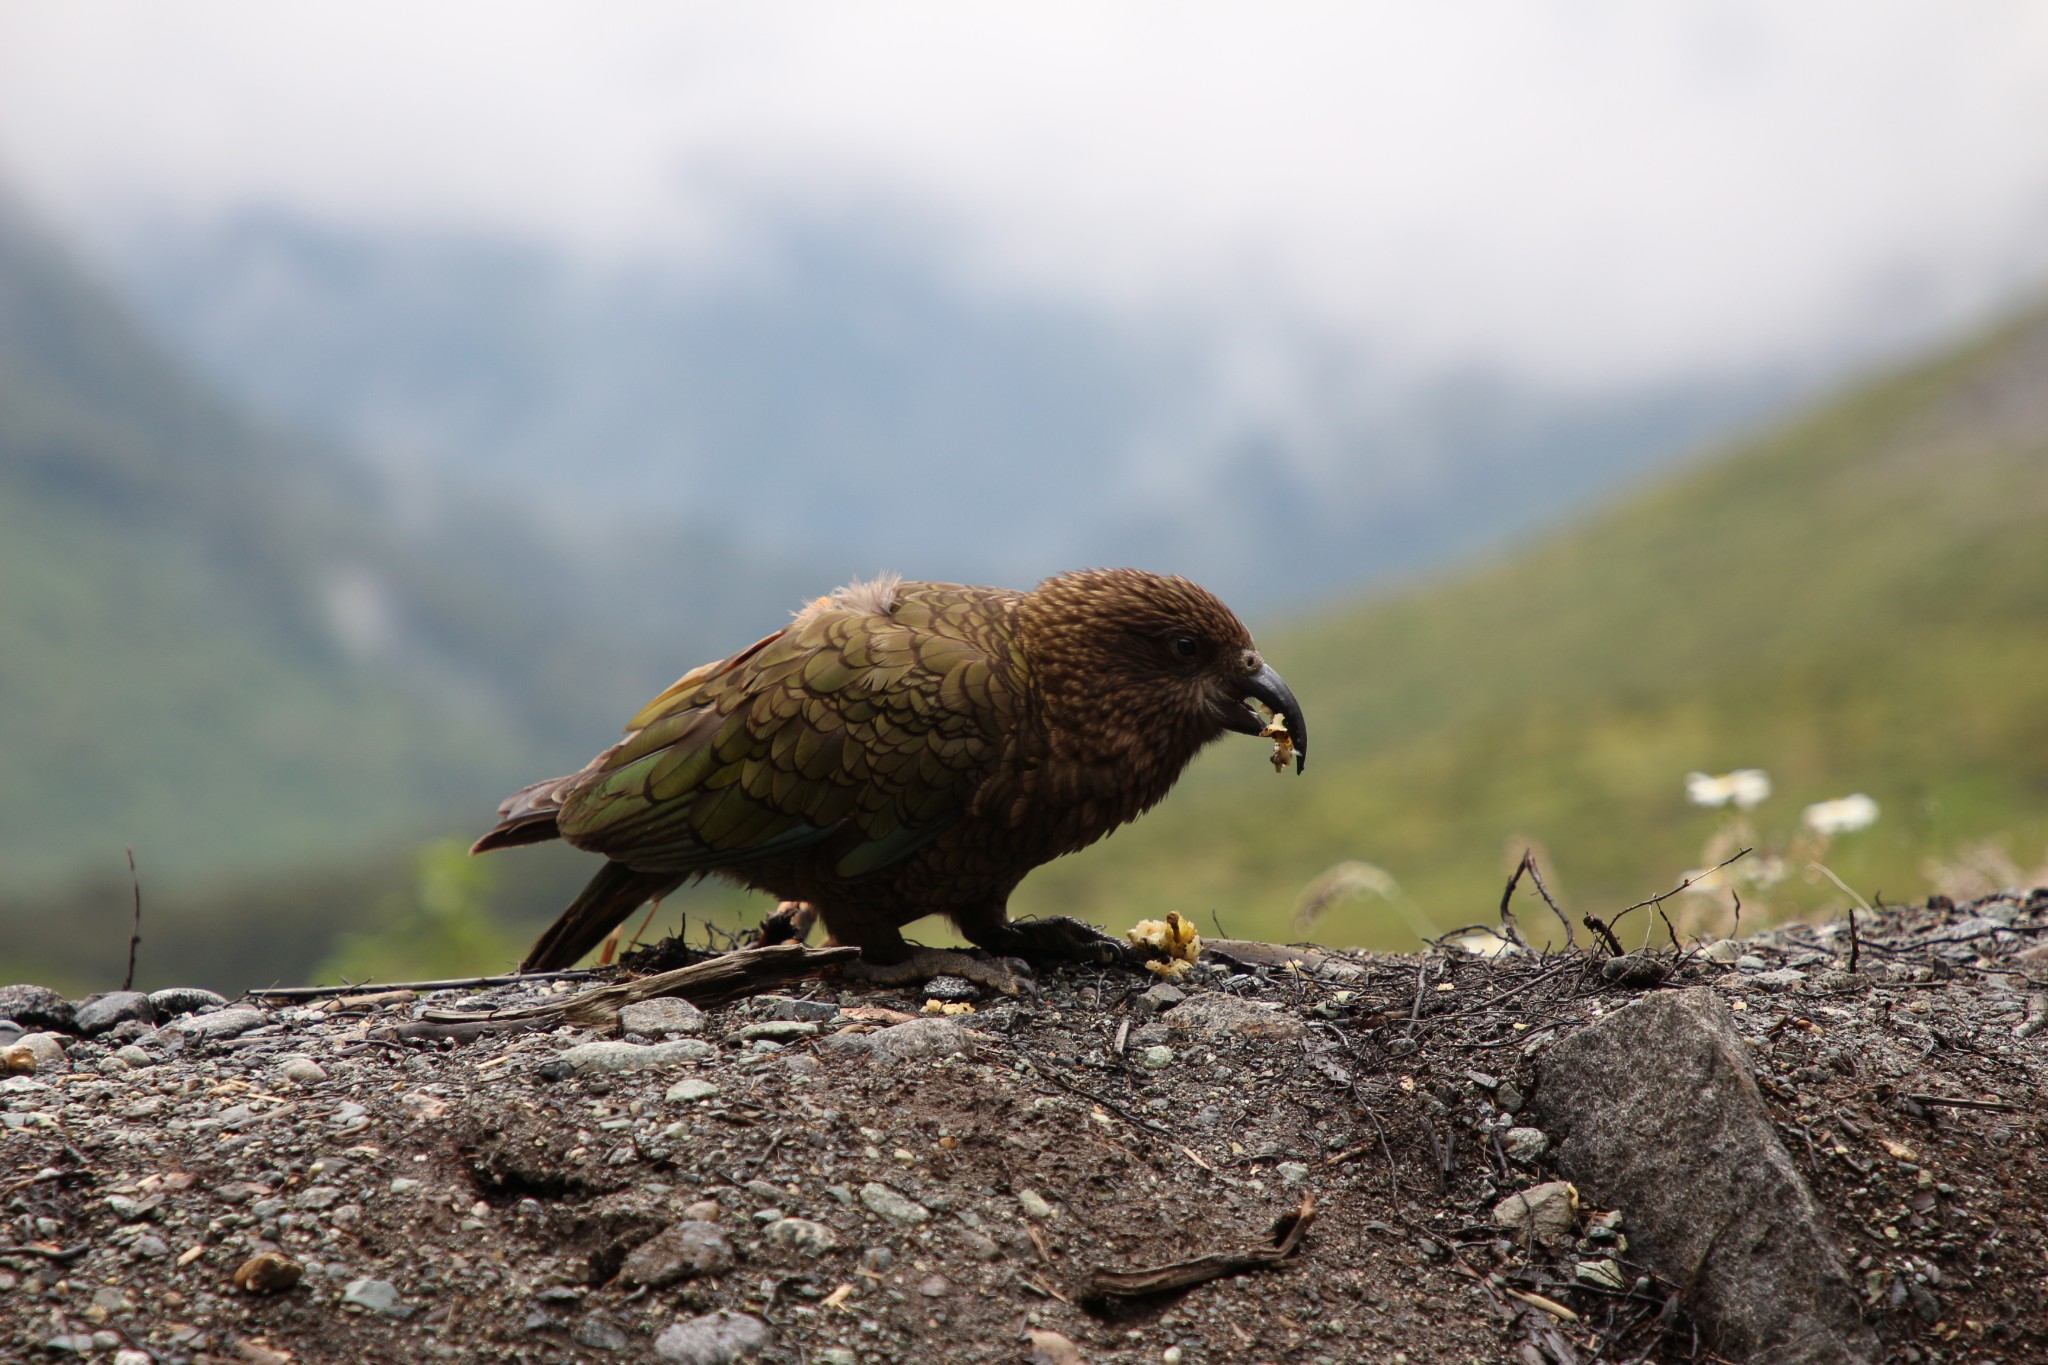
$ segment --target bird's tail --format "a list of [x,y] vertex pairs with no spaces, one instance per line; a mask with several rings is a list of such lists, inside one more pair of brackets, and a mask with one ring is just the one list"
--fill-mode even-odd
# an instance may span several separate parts
[[529,972],[568,968],[597,946],[607,934],[648,899],[667,895],[682,883],[682,874],[637,871],[621,863],[608,861],[530,950],[520,969]]

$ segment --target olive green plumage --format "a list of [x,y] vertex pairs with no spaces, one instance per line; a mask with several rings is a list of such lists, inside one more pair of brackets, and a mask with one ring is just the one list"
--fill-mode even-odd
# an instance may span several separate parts
[[945,913],[979,946],[1025,956],[1092,954],[1092,935],[1065,920],[1010,924],[1003,906],[1030,868],[1092,842],[1157,803],[1198,749],[1227,730],[1258,732],[1251,697],[1286,715],[1297,751],[1306,749],[1300,710],[1234,615],[1213,596],[1186,580],[1113,569],[1059,576],[1030,593],[886,579],[842,589],[805,607],[787,627],[731,657],[690,671],[633,718],[625,738],[576,774],[536,784],[508,798],[477,852],[558,837],[610,860],[528,956],[529,971],[573,964],[643,901],[708,872],[816,907],[833,937],[884,963],[905,954],[899,927],[927,914]]

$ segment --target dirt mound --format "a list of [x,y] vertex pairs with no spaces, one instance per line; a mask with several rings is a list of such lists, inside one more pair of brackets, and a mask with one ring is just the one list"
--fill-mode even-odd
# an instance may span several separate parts
[[568,985],[225,1006],[164,992],[65,1015],[33,992],[12,995],[82,1034],[0,1029],[16,1067],[0,1093],[0,1356],[118,1361],[603,1360],[1250,1362],[1565,1362],[1788,1358],[1794,1342],[1833,1342],[1813,1360],[2020,1361],[2048,1357],[2039,1305],[2048,1244],[2041,1213],[2047,893],[1771,933],[1677,957],[1370,955],[1227,944],[1176,986],[1117,969],[1048,975],[1035,994],[941,1015],[913,996],[810,982],[707,1009],[628,1012],[647,1032],[435,1024],[423,1015],[530,1008],[571,998]]

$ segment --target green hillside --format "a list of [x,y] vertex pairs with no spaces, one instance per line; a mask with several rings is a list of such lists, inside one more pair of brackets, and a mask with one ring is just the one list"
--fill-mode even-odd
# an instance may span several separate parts
[[147,876],[174,881],[231,866],[245,877],[410,839],[453,808],[489,808],[478,796],[524,777],[551,737],[552,716],[573,725],[574,673],[527,647],[527,612],[430,565],[394,538],[368,478],[341,458],[286,441],[222,406],[160,354],[48,244],[17,219],[0,211],[0,774],[0,914],[83,873],[125,874],[124,844],[135,843]]
[[[1687,805],[1681,780],[1689,770],[1767,769],[1778,792],[1752,815],[1767,848],[1785,844],[1804,804],[1861,790],[1882,804],[1880,822],[1829,847],[1826,865],[1862,893],[1900,898],[1926,889],[1924,866],[1981,839],[2001,839],[2025,868],[2048,846],[2048,320],[2037,317],[1927,365],[1872,385],[1611,507],[1553,539],[1442,583],[1266,632],[1262,644],[1303,700],[1315,747],[1305,777],[1275,777],[1257,746],[1226,740],[1206,756],[1162,809],[1099,847],[1040,872],[1023,888],[1019,909],[1074,909],[1111,924],[1176,908],[1241,935],[1295,937],[1289,918],[1301,887],[1340,859],[1364,859],[1388,871],[1440,927],[1491,920],[1507,868],[1528,841],[1547,850],[1551,882],[1578,910],[1621,905],[1675,884],[1723,818]],[[1322,940],[1390,946],[1414,940],[1385,902],[1352,901],[1314,926]],[[1845,899],[1795,859],[1791,878],[1748,899],[1805,911]]]

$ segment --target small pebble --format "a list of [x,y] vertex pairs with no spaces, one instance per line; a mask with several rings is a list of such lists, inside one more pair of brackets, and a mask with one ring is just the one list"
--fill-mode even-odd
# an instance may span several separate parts
[[138,1021],[147,1025],[155,1025],[157,1017],[149,997],[141,992],[117,991],[89,998],[77,1006],[73,1025],[80,1034],[92,1036],[105,1032],[126,1021]]
[[820,1030],[819,1023],[800,1020],[768,1020],[745,1025],[726,1036],[726,1042],[761,1042],[788,1043],[816,1036]]
[[297,1084],[314,1084],[328,1079],[328,1073],[312,1058],[299,1053],[281,1058],[279,1070],[285,1078]]
[[189,1038],[219,1039],[237,1036],[267,1022],[263,1011],[248,1007],[232,1007],[203,1014],[193,1014],[174,1020],[169,1028]]
[[829,1021],[839,1012],[839,1006],[832,1002],[781,997],[763,997],[761,1002],[765,1005],[764,1018],[771,1020],[789,1020],[821,1023]]
[[402,1319],[410,1317],[414,1309],[403,1304],[401,1296],[395,1285],[387,1281],[365,1278],[351,1280],[345,1287],[341,1301],[344,1306],[352,1306],[380,1315]]
[[769,1224],[765,1230],[765,1235],[770,1242],[792,1247],[808,1255],[819,1256],[836,1249],[838,1242],[837,1234],[827,1225],[808,1219],[797,1217],[784,1217]]
[[696,1077],[687,1077],[668,1088],[663,1097],[666,1103],[686,1103],[711,1097],[720,1093],[720,1087],[709,1081]]
[[981,999],[983,991],[965,978],[950,975],[937,975],[926,981],[923,989],[927,998],[952,1003],[969,1002]]
[[205,1009],[220,1009],[228,1005],[226,998],[212,991],[193,987],[172,987],[151,992],[148,997],[157,1019],[167,1019]]
[[233,1273],[232,1282],[239,1288],[253,1294],[272,1294],[287,1290],[300,1282],[305,1267],[290,1258],[274,1251],[263,1251],[249,1258]]
[[709,1222],[685,1220],[668,1227],[629,1253],[617,1274],[622,1283],[660,1288],[697,1276],[717,1274],[735,1264],[734,1250],[722,1231]]
[[566,1065],[573,1073],[581,1075],[603,1075],[624,1073],[704,1059],[714,1053],[709,1043],[693,1039],[679,1039],[665,1043],[641,1045],[612,1041],[586,1043],[566,1050],[555,1060]]
[[928,1209],[891,1188],[878,1182],[867,1182],[860,1191],[861,1203],[872,1212],[890,1221],[905,1224],[923,1223],[931,1217]]
[[27,1030],[69,1030],[74,1026],[75,1010],[71,1003],[56,991],[34,984],[0,985],[0,1017],[12,1020]]
[[10,1063],[11,1069],[35,1071],[54,1071],[64,1069],[66,1064],[66,1049],[69,1039],[63,1035],[52,1032],[32,1032],[24,1035],[6,1051],[11,1059],[24,1050],[33,1060],[33,1066],[26,1068]]
[[1045,1221],[1053,1217],[1055,1212],[1053,1206],[1034,1190],[1022,1189],[1017,1192],[1017,1200],[1025,1215],[1035,1221]]
[[661,1333],[655,1342],[655,1354],[658,1359],[678,1365],[727,1365],[765,1351],[772,1343],[772,1333],[761,1320],[750,1315],[720,1311],[676,1323]]
[[697,1006],[678,997],[661,996],[627,1005],[619,1010],[620,1031],[652,1038],[676,1034],[693,1034],[701,1032],[705,1026],[704,1014]]

